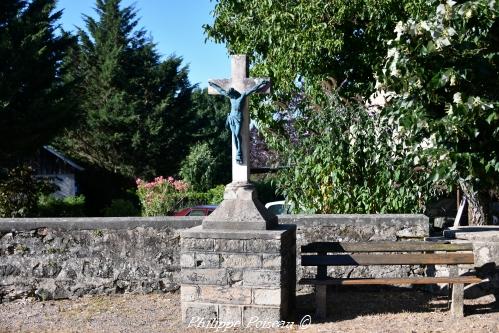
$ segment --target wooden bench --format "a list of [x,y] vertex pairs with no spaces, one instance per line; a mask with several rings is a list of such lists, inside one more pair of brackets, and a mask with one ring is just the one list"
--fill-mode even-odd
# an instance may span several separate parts
[[[365,242],[355,243],[333,242],[316,242],[301,247],[301,266],[317,266],[317,273],[315,278],[302,278],[298,283],[316,286],[316,317],[323,320],[326,316],[326,293],[328,285],[419,285],[447,283],[452,290],[451,312],[453,316],[463,317],[464,284],[471,283],[478,283],[482,280],[476,276],[459,276],[458,269],[458,264],[474,264],[474,258],[472,244],[455,244],[428,242]],[[327,275],[327,266],[370,266],[373,265],[449,265],[449,277],[410,277],[388,278],[332,278]],[[317,253],[312,255],[307,253]]]

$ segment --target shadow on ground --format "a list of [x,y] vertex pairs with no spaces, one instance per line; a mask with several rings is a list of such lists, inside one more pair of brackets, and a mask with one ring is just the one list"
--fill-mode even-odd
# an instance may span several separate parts
[[[427,312],[441,312],[446,314],[450,308],[450,298],[445,295],[437,295],[424,291],[398,287],[385,286],[345,287],[329,286],[328,291],[327,318],[323,322],[351,320],[361,316],[386,314],[391,313],[395,314],[406,312],[420,313]],[[296,317],[298,321],[306,315],[310,315],[314,319],[315,305],[315,300],[313,292],[308,294],[297,295],[296,302]],[[493,302],[466,304],[471,302],[465,301],[465,316],[477,314],[495,313],[499,313],[499,309],[498,302]],[[319,322],[317,319],[313,322]]]

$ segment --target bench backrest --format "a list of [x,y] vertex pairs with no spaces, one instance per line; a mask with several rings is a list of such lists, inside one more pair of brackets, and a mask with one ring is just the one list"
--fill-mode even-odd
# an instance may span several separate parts
[[472,251],[473,247],[471,243],[453,244],[447,243],[425,242],[357,242],[353,243],[343,242],[314,242],[301,247],[301,253],[322,253],[345,252],[417,252],[428,252],[443,251],[447,252],[466,251]]
[[[457,244],[422,242],[364,242],[356,243],[334,242],[317,242],[306,245],[301,248],[302,255],[301,260],[303,266],[318,266],[320,269],[319,275],[324,275],[326,266],[395,265],[432,265],[445,264],[449,265],[466,264],[474,264],[474,257],[472,244]],[[318,253],[315,255],[303,255],[303,253]]]

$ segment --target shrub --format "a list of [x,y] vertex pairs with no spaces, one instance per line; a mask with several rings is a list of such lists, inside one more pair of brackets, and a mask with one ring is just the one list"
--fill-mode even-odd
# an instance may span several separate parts
[[219,185],[205,192],[189,192],[185,193],[185,197],[180,201],[178,206],[176,210],[183,208],[190,207],[198,205],[205,205],[207,204],[216,205],[220,204],[223,199],[223,197],[225,186],[223,185]]
[[210,204],[216,205],[220,204],[223,200],[223,198],[225,187],[224,185],[219,185],[207,191],[207,193],[209,198],[207,202]]
[[258,199],[263,203],[271,202],[273,201],[284,200],[284,196],[276,194],[278,193],[276,186],[274,184],[275,181],[273,176],[267,176],[267,177],[257,180],[253,182],[255,186],[258,195]]
[[[142,216],[159,216],[170,215],[181,209],[198,205],[211,204],[218,205],[223,199],[224,185],[219,185],[205,192],[201,192],[189,191],[190,187],[188,183],[180,180],[176,180],[172,177],[165,178],[161,177],[157,177],[151,182],[146,182],[137,178],[137,192],[142,208]],[[113,215],[116,216],[125,216],[123,215]]]
[[7,175],[0,180],[0,217],[23,217],[34,216],[37,208],[37,199],[41,191],[46,189],[45,183],[36,179],[33,175],[33,169],[28,166],[20,166],[8,171]]
[[[394,121],[383,113],[368,109],[364,105],[353,100],[343,100],[335,90],[326,95],[327,105],[322,107],[304,109],[301,115],[295,119],[293,124],[297,139],[291,144],[286,143],[279,149],[292,167],[280,170],[276,185],[295,211],[307,211],[324,214],[329,213],[357,214],[376,213],[421,213],[424,209],[426,201],[436,194],[436,189],[431,186],[428,170],[414,162],[416,157],[410,147],[411,143],[402,125]],[[327,130],[323,125],[328,124]]]
[[75,217],[84,216],[85,197],[83,195],[66,197],[64,198],[57,198],[52,195],[40,195],[38,199],[37,207],[38,215],[42,217]]
[[103,215],[107,217],[132,216],[139,216],[141,212],[137,208],[131,201],[124,199],[113,199],[109,205],[103,209]]
[[206,142],[201,144],[197,144],[191,148],[190,152],[181,165],[180,173],[181,177],[191,185],[194,190],[204,192],[211,188],[213,184],[215,176],[215,172],[219,166],[219,163],[216,157],[214,157],[212,151]]
[[156,178],[151,182],[146,182],[140,179],[136,179],[137,187],[137,192],[142,208],[142,216],[152,216],[169,215],[173,213],[185,199],[189,185],[185,182],[180,180],[176,180],[172,177],[164,178],[161,176]]

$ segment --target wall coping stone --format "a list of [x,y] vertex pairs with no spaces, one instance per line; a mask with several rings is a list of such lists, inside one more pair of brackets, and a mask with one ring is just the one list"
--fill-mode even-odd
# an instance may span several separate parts
[[279,223],[294,224],[298,226],[310,226],[319,225],[324,226],[328,224],[332,225],[357,223],[361,224],[370,223],[383,223],[388,224],[401,225],[400,222],[405,222],[409,224],[418,224],[423,223],[428,224],[429,218],[422,214],[297,214],[293,215],[279,215]]
[[90,217],[68,218],[0,218],[0,232],[23,231],[28,231],[43,228],[48,228],[62,230],[84,230],[107,229],[119,230],[124,229],[131,229],[139,227],[160,229],[167,228],[180,229],[191,228],[195,226],[200,225],[202,221],[202,217],[183,217],[161,216],[159,217]]
[[226,239],[270,239],[280,239],[286,234],[295,230],[297,226],[290,224],[279,224],[276,228],[267,230],[251,230],[215,229],[203,229],[202,226],[198,226],[185,230],[180,231],[181,237],[184,238],[203,238]]
[[492,242],[499,242],[499,226],[483,225],[485,226],[464,226],[454,227],[444,230],[444,237],[448,239],[457,239],[473,241]]
[[[159,229],[165,228],[182,229],[188,229],[202,224],[203,217],[187,217],[160,216],[156,217],[98,217],[56,218],[0,218],[0,232],[23,231],[27,231],[42,228],[50,228],[64,230],[129,229],[140,227],[147,227]],[[429,226],[427,216],[420,214],[299,214],[293,215],[279,215],[279,224],[284,225],[293,224],[299,227],[318,226],[337,225],[368,224],[385,224],[397,226],[418,225],[422,225],[427,229]]]

